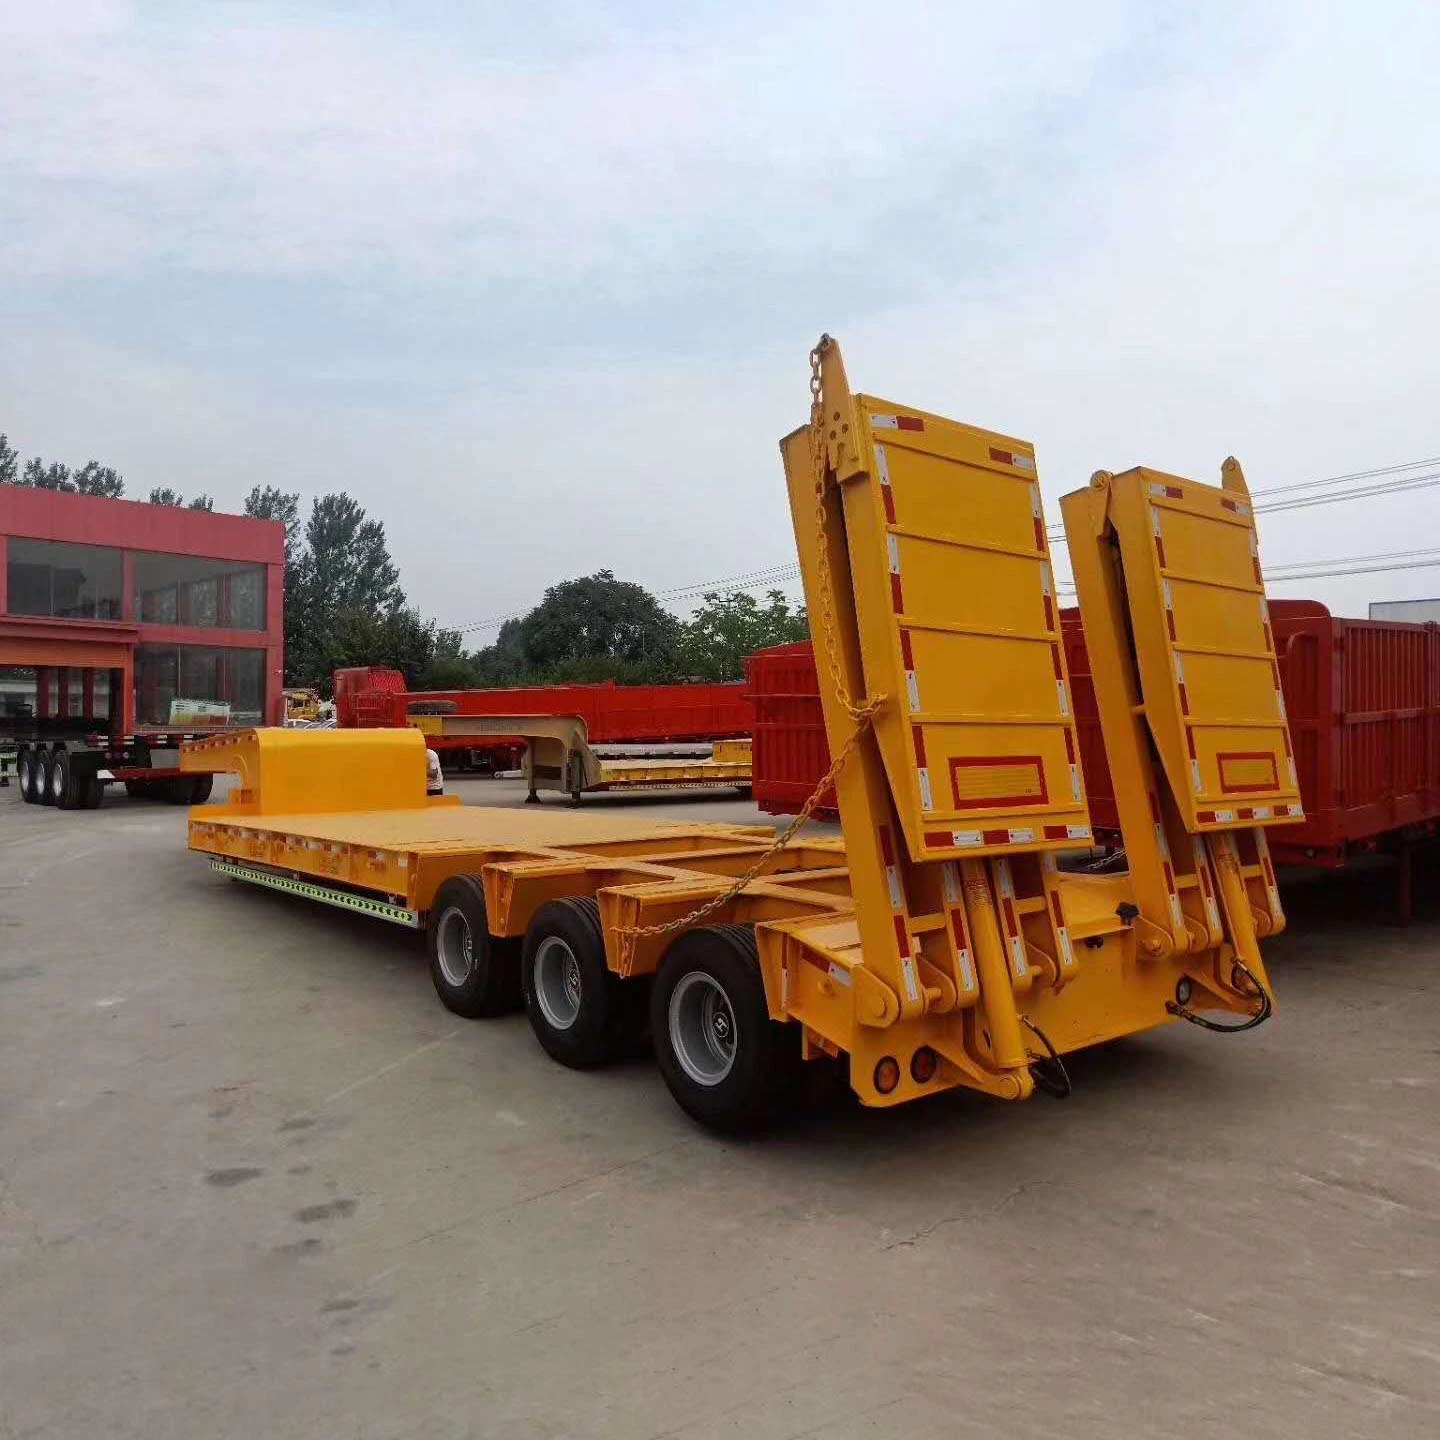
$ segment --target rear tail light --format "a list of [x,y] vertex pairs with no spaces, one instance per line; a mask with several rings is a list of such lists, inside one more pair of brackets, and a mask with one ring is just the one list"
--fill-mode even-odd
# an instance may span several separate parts
[[890,1095],[899,1085],[901,1074],[899,1062],[893,1057],[885,1056],[875,1066],[873,1081],[876,1091],[883,1095]]

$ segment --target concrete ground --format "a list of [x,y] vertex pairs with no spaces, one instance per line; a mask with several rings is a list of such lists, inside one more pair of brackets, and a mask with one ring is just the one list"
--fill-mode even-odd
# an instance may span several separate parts
[[[0,1436],[11,1437],[435,1437],[797,1440],[812,1437],[1433,1437],[1440,1429],[1440,931],[1434,919],[1389,929],[1374,878],[1310,884],[1290,894],[1293,931],[1268,948],[1281,1006],[1270,1026],[1233,1040],[1178,1026],[1074,1059],[1075,1097],[1011,1108],[963,1094],[887,1113],[837,1103],[765,1139],[725,1144],[693,1128],[645,1062],[586,1076],[545,1058],[521,1017],[464,1023],[438,1006],[415,938],[377,923],[225,883],[184,850],[184,811],[113,797],[94,815],[23,807],[14,788],[0,791]],[[471,801],[514,801],[506,782],[458,781]],[[752,819],[743,802],[709,801],[685,810]]]

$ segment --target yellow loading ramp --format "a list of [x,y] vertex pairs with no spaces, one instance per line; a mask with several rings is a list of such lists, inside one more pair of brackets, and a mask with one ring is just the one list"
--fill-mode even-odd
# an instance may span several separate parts
[[618,759],[599,756],[588,741],[588,726],[579,715],[515,715],[481,716],[411,716],[410,725],[429,737],[513,737],[527,741],[523,767],[531,800],[542,789],[568,794],[577,801],[582,793],[644,789],[730,786],[745,787],[751,783],[750,741],[738,740],[717,742],[710,758],[654,758]]
[[847,497],[845,519],[866,691],[898,698],[877,715],[876,731],[907,846],[916,859],[939,859],[1087,846],[1092,840],[1033,446],[861,393],[853,401],[859,423],[854,465],[865,473],[866,505]]
[[1141,467],[1117,477],[1098,476],[1118,538],[1131,611],[1143,701],[1151,732],[1188,831],[1201,832],[1304,818],[1261,570],[1253,507],[1238,463],[1230,458],[1223,467],[1221,489]]

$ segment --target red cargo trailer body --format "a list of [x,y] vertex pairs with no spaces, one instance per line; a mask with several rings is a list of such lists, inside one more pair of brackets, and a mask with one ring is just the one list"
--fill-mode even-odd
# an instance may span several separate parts
[[[696,743],[749,735],[754,714],[747,687],[740,682],[626,686],[603,683],[424,692],[408,692],[398,671],[370,667],[335,671],[336,716],[339,727],[394,727],[406,725],[410,716],[418,713],[468,715],[577,715],[585,720],[591,745]],[[450,740],[432,736],[431,745],[438,750],[484,751],[505,758],[500,752],[521,747],[463,737]]]
[[[1413,843],[1434,835],[1440,825],[1440,626],[1337,618],[1316,601],[1278,600],[1269,604],[1306,820],[1274,830],[1270,845],[1276,859],[1289,863],[1338,868],[1356,851],[1388,850],[1406,859]],[[760,651],[746,663],[755,706],[754,795],[761,808],[780,815],[797,811],[831,760],[820,715],[817,676],[809,644]],[[1118,820],[1078,610],[1067,610],[1062,621],[1086,789],[1096,833],[1118,832]],[[1402,867],[1402,905],[1408,906],[1408,864]]]

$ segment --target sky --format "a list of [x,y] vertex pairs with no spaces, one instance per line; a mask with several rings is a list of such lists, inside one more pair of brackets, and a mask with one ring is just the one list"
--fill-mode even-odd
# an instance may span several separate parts
[[[0,427],[24,456],[116,465],[134,496],[165,485],[233,509],[256,482],[312,496],[344,488],[384,523],[410,601],[477,644],[556,581],[604,568],[662,592],[791,562],[794,547],[775,442],[807,417],[807,351],[822,329],[839,337],[856,388],[1034,441],[1049,514],[1095,470],[1144,465],[1212,481],[1233,452],[1256,490],[1440,455],[1440,6],[1396,0],[1219,0],[890,4],[535,0],[464,7],[423,0],[205,4],[0,0]],[[1266,565],[1440,547],[1440,488],[1275,514],[1261,521]],[[1440,566],[1271,586],[1358,615],[1372,599],[1440,595]]]

